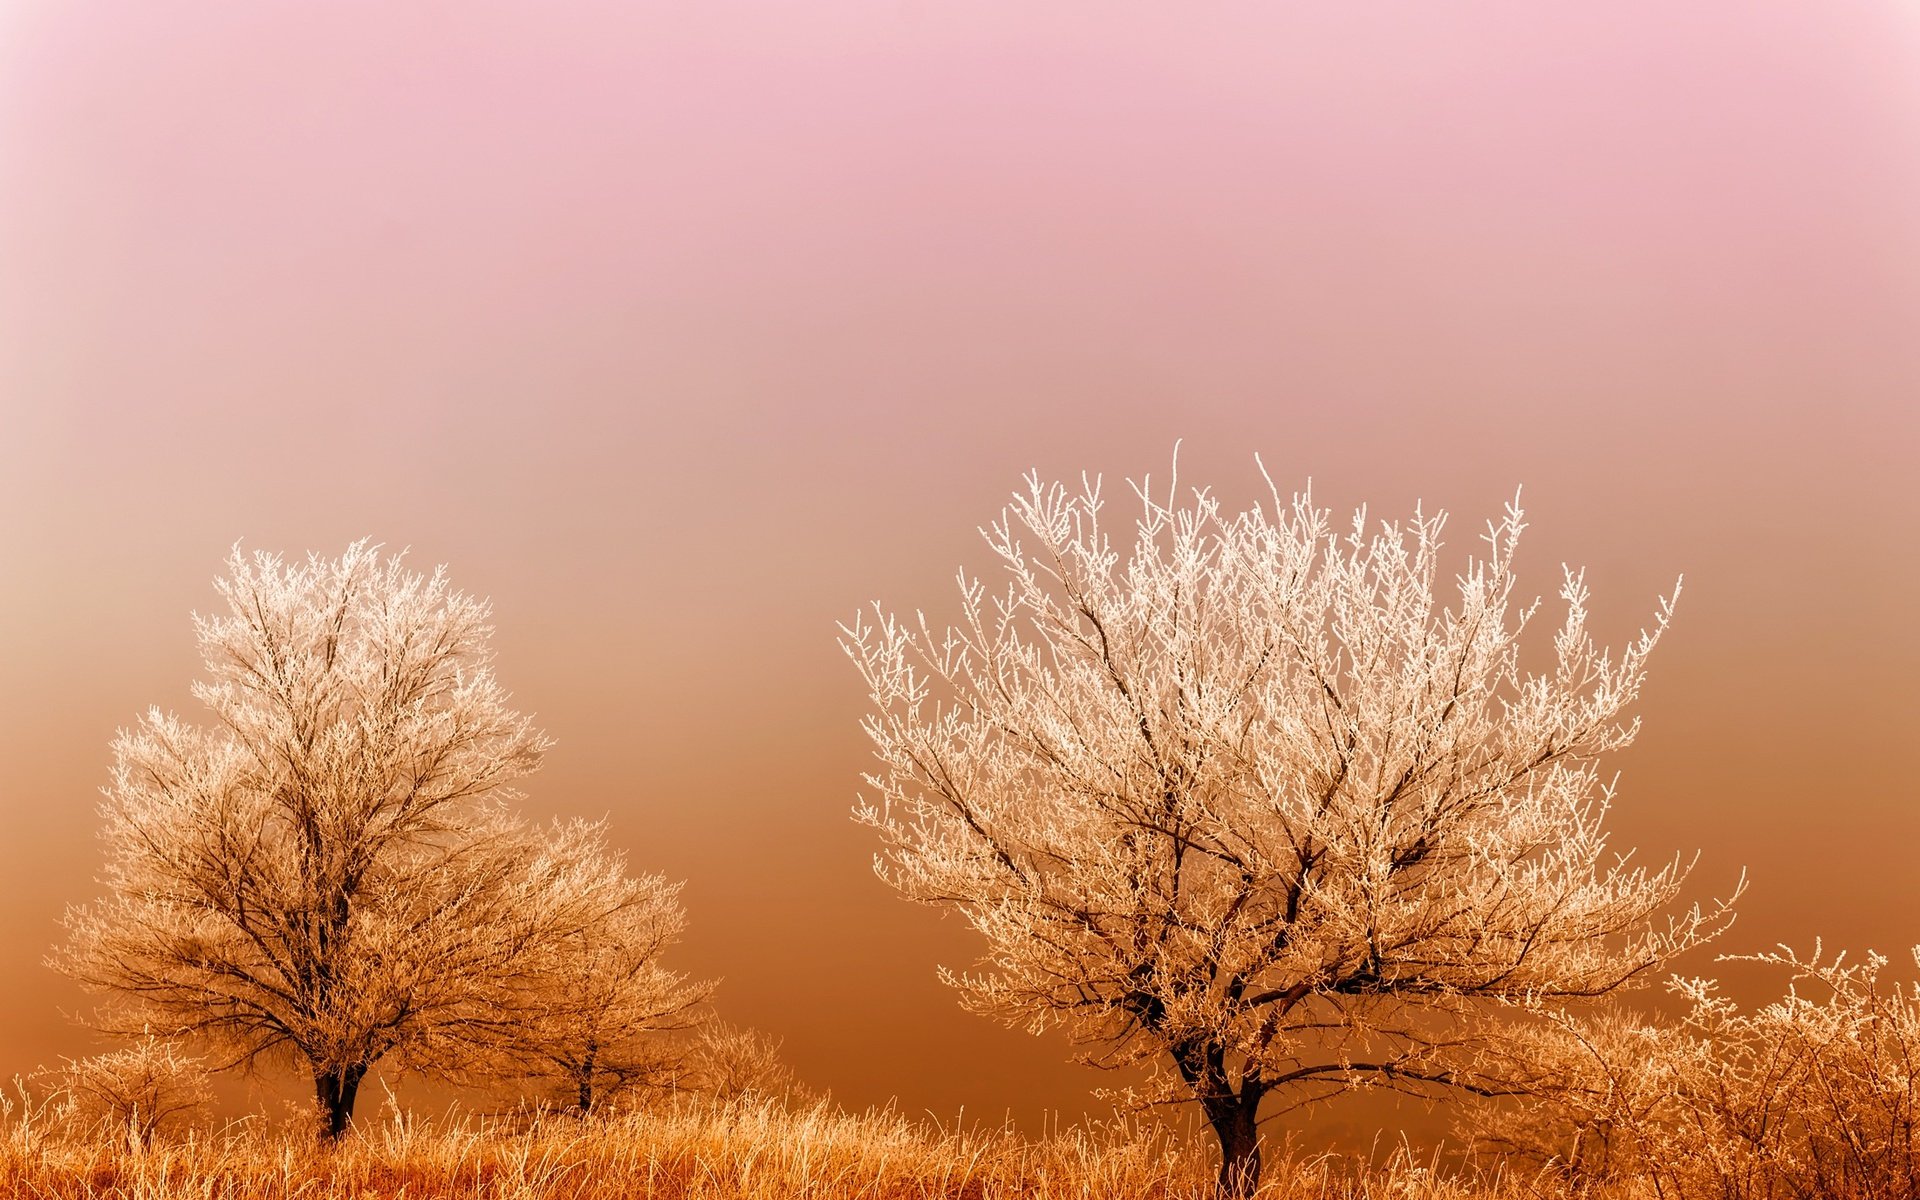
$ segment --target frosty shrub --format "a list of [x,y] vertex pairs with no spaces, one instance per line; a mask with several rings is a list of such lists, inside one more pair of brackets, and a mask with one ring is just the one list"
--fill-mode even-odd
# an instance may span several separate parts
[[1807,957],[1786,949],[1740,959],[1782,969],[1790,980],[1784,998],[1748,1011],[1724,997],[1713,980],[1681,979],[1671,985],[1689,1005],[1680,1020],[1656,1021],[1613,1014],[1598,1019],[1562,1020],[1551,1031],[1550,1086],[1530,1105],[1481,1113],[1480,1134],[1498,1146],[1513,1147],[1588,1183],[1637,1180],[1676,1200],[1767,1200],[1796,1196],[1830,1200],[1909,1200],[1920,1193],[1920,998],[1912,985],[1884,982],[1885,958],[1824,957],[1818,947]]
[[911,899],[958,909],[987,942],[977,971],[948,976],[971,1008],[1034,1031],[1065,1028],[1099,1065],[1154,1064],[1159,1097],[1196,1100],[1221,1146],[1222,1187],[1244,1193],[1259,1175],[1259,1119],[1355,1086],[1513,1091],[1533,1082],[1490,1016],[1602,995],[1640,979],[1725,924],[1726,905],[1669,914],[1686,870],[1632,866],[1607,846],[1602,759],[1634,738],[1633,704],[1671,609],[1618,652],[1599,647],[1587,629],[1587,588],[1569,571],[1560,586],[1564,611],[1541,668],[1522,666],[1522,634],[1539,605],[1516,597],[1514,558],[1524,523],[1516,506],[1488,526],[1483,552],[1442,573],[1442,514],[1372,525],[1361,511],[1344,533],[1305,495],[1229,513],[1211,493],[1135,485],[1136,515],[1113,529],[1096,480],[1074,490],[1033,477],[984,534],[1004,580],[996,590],[962,572],[958,623],[945,629],[876,609],[843,627],[843,643],[871,692],[867,730],[879,759],[858,815],[882,840],[881,875]]
[[123,1049],[69,1062],[51,1075],[55,1108],[68,1130],[123,1139],[136,1148],[149,1147],[162,1129],[188,1121],[209,1101],[205,1063],[181,1051],[172,1041],[146,1035]]
[[1516,1021],[1507,1032],[1515,1054],[1536,1066],[1535,1085],[1525,1097],[1478,1097],[1461,1112],[1460,1130],[1477,1151],[1508,1171],[1518,1167],[1552,1176],[1576,1192],[1606,1192],[1623,1183],[1649,1175],[1681,1110],[1676,1068],[1704,1050],[1698,1039],[1680,1026],[1615,1008],[1597,1012],[1575,1013],[1563,1010],[1538,1013],[1535,1021]]
[[809,1097],[786,1062],[780,1057],[782,1043],[757,1030],[715,1021],[701,1028],[688,1047],[682,1087],[721,1101],[752,1100],[805,1100]]
[[568,872],[581,882],[572,890],[618,897],[618,907],[604,920],[582,926],[550,941],[521,975],[526,1018],[511,1025],[492,1056],[482,1055],[475,1064],[481,1073],[513,1074],[549,1086],[560,1103],[586,1115],[619,1095],[641,1088],[672,1088],[685,1069],[686,1038],[673,1036],[701,1025],[705,1016],[697,1007],[711,995],[713,984],[694,981],[661,965],[661,957],[685,930],[686,916],[678,901],[680,886],[658,876],[628,877],[619,859],[603,850],[580,850]]

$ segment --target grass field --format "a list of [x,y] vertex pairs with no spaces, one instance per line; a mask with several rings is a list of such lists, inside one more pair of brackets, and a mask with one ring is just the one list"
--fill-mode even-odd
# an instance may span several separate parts
[[[336,1149],[321,1149],[309,1138],[247,1124],[180,1134],[143,1149],[127,1140],[14,1118],[0,1149],[0,1195],[11,1197],[98,1197],[119,1200],[438,1200],[455,1197],[602,1200],[637,1197],[767,1200],[951,1200],[1211,1197],[1214,1168],[1205,1145],[1185,1143],[1147,1124],[1091,1125],[1032,1140],[1010,1132],[959,1132],[887,1112],[847,1115],[823,1103],[791,1111],[773,1103],[744,1101],[720,1105],[693,1102],[590,1122],[557,1116],[430,1123],[399,1116],[368,1122]],[[1291,1156],[1273,1153],[1261,1200],[1304,1200],[1308,1198],[1438,1200],[1554,1195],[1538,1184],[1450,1179],[1400,1152],[1370,1165],[1332,1156]]]

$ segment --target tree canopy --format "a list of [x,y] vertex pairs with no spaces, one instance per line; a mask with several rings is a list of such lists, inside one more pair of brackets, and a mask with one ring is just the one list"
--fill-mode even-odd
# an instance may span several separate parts
[[493,678],[488,604],[452,589],[443,570],[421,575],[362,540],[336,559],[233,553],[217,586],[225,611],[193,618],[206,674],[191,686],[207,717],[197,724],[155,708],[114,740],[112,781],[105,790],[106,898],[68,914],[70,938],[55,963],[111,998],[101,1017],[108,1028],[187,1037],[222,1052],[224,1066],[288,1057],[310,1069],[326,1135],[345,1131],[360,1081],[379,1061],[431,1068],[494,1042],[528,1018],[524,973],[633,904],[636,892],[616,871],[580,871],[578,863],[603,852],[598,826],[534,830],[508,810],[512,782],[537,768],[549,742]]
[[1005,578],[998,590],[962,571],[958,623],[944,629],[875,609],[843,627],[843,643],[872,694],[866,725],[879,761],[857,816],[881,837],[880,874],[909,898],[958,910],[987,940],[978,969],[947,975],[971,1008],[1036,1031],[1062,1027],[1101,1065],[1154,1063],[1160,1096],[1197,1099],[1222,1146],[1223,1184],[1245,1189],[1258,1174],[1259,1116],[1353,1086],[1509,1088],[1525,1077],[1480,1016],[1619,989],[1715,931],[1729,918],[1726,904],[1663,916],[1687,877],[1681,862],[1645,868],[1609,851],[1602,823],[1612,792],[1599,763],[1636,735],[1628,713],[1672,609],[1662,600],[1649,629],[1614,653],[1588,633],[1588,592],[1578,572],[1562,579],[1563,615],[1539,670],[1522,666],[1522,642],[1539,603],[1517,601],[1514,560],[1524,522],[1517,504],[1488,526],[1484,547],[1449,580],[1441,572],[1443,513],[1373,526],[1362,509],[1344,531],[1305,494],[1229,513],[1212,493],[1134,489],[1140,509],[1115,543],[1097,480],[1074,490],[1033,477],[983,535]]

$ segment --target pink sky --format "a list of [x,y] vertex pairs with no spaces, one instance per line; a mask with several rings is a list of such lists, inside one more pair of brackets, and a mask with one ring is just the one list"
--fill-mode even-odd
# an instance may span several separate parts
[[93,896],[95,804],[112,731],[151,702],[184,708],[195,665],[188,622],[229,544],[335,552],[360,534],[406,546],[496,602],[502,678],[560,744],[529,790],[536,811],[609,816],[637,865],[687,878],[692,927],[681,964],[724,977],[722,1007],[783,1037],[802,1075],[849,1101],[1021,1116],[1090,1104],[1062,1049],[963,1015],[931,974],[974,953],[958,924],[901,904],[866,872],[872,843],[846,819],[864,764],[858,686],[832,628],[866,598],[944,611],[953,573],[1022,471],[1161,472],[1178,437],[1185,474],[1252,500],[1253,454],[1336,505],[1447,505],[1461,541],[1521,483],[1536,522],[1523,579],[1551,592],[1562,559],[1587,563],[1606,628],[1624,634],[1682,570],[1689,591],[1654,673],[1643,743],[1621,763],[1620,844],[1703,851],[1702,894],[1749,866],[1754,884],[1730,950],[1798,940],[1897,950],[1920,940],[1915,784],[1920,416],[1920,16],[1903,4],[874,4],[12,3],[0,9],[0,748],[0,872],[0,1076],[86,1047],[62,1013],[82,1000],[40,965],[62,907]]

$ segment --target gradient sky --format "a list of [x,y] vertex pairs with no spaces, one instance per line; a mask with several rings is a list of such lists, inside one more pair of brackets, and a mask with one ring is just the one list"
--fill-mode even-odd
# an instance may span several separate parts
[[678,964],[723,979],[722,1009],[782,1037],[802,1076],[851,1103],[1019,1117],[1099,1107],[1062,1048],[963,1014],[933,976],[977,949],[958,921],[901,903],[868,873],[873,840],[847,819],[865,762],[862,695],[833,630],[864,599],[951,613],[953,568],[984,563],[977,533],[1025,472],[1162,473],[1179,437],[1183,475],[1242,503],[1258,495],[1253,456],[1338,507],[1447,506],[1460,543],[1521,484],[1533,522],[1521,582],[1550,594],[1562,560],[1587,564],[1602,629],[1624,636],[1685,571],[1678,624],[1657,658],[1616,806],[1617,845],[1702,852],[1696,895],[1753,879],[1728,950],[1795,942],[1901,951],[1920,940],[1920,813],[1912,759],[1920,726],[1920,496],[1920,9],[1901,3],[1056,4],[810,3],[131,3],[0,0],[0,877],[0,1076],[87,1050],[79,994],[40,965],[64,906],[95,894],[97,803],[113,731],[151,703],[185,709],[197,663],[189,626],[229,545],[328,553],[369,534],[495,601],[500,677],[559,743],[528,791],[534,812],[605,816],[636,866],[686,878],[692,927]]

